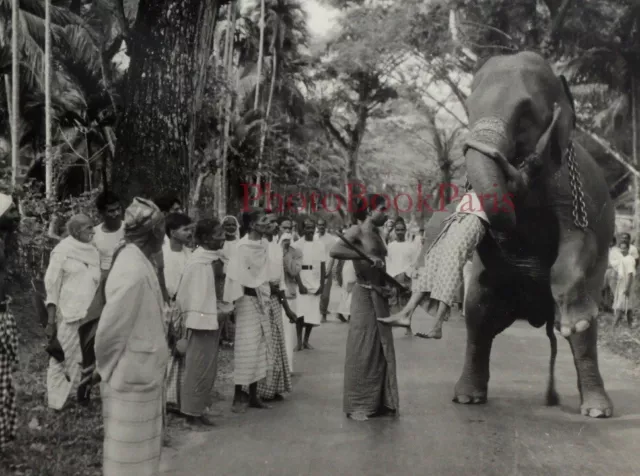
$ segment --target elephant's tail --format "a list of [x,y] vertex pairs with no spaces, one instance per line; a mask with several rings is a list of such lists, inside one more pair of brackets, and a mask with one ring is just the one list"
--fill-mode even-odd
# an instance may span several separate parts
[[557,353],[557,338],[554,329],[555,317],[553,314],[552,317],[546,321],[546,333],[548,337],[550,345],[549,373],[546,396],[546,406],[554,406],[559,404],[559,398],[555,386],[555,365]]

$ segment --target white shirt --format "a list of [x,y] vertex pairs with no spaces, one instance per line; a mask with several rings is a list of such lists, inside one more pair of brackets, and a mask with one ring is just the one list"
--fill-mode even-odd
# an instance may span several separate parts
[[103,229],[102,223],[94,227],[95,234],[94,237],[93,242],[100,254],[101,270],[110,270],[114,252],[119,243],[124,239],[124,221],[121,225],[120,229],[114,232],[107,233]]
[[[308,241],[303,237],[292,245],[302,252],[303,256],[302,263],[303,268],[300,273],[301,282],[307,289],[310,294],[314,294],[320,287],[321,273],[321,265],[325,260],[325,249],[323,244],[318,240]],[[311,266],[311,269],[303,269],[307,266]]]
[[329,263],[330,259],[330,252],[333,246],[339,238],[333,236],[327,233],[322,236],[316,235],[313,240],[317,240],[322,243],[325,249],[325,262]]
[[406,272],[414,263],[417,258],[421,248],[417,246],[415,242],[410,242],[406,241],[402,242],[396,241],[388,243],[388,257],[386,265],[387,273],[393,277]]
[[626,256],[621,256],[621,259],[617,260],[616,270],[620,278],[626,278],[630,274],[635,277],[636,271],[636,267],[635,260],[630,254]]
[[617,269],[618,262],[623,258],[623,256],[620,250],[617,246],[616,246],[609,248],[609,256],[608,254],[609,262],[609,266],[615,269]]
[[170,240],[165,240],[162,250],[164,262],[164,272],[165,284],[168,294],[172,298],[176,295],[181,277],[187,262],[192,252],[187,248],[183,246],[182,250],[177,252],[172,250],[170,244]]

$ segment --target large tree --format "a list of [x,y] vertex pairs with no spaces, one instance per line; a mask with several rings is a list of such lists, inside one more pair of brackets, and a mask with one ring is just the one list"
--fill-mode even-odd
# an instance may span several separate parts
[[140,0],[135,21],[126,38],[130,61],[123,97],[124,112],[117,129],[117,148],[113,166],[113,186],[123,197],[130,198],[137,195],[154,196],[161,192],[173,191],[183,198],[184,203],[188,203],[192,179],[197,110],[201,105],[208,70],[206,64],[213,46],[213,33],[221,0]]

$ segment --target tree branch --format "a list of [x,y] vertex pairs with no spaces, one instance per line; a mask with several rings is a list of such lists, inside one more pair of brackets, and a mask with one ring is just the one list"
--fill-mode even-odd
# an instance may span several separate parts
[[330,134],[344,149],[349,150],[348,142],[332,123],[330,118],[323,116],[322,119],[322,123],[326,129]]
[[636,176],[640,178],[640,172],[626,161],[623,155],[616,151],[611,144],[610,144],[604,139],[598,135],[582,127],[577,127],[577,129],[589,136],[611,155],[614,159],[623,165],[632,173]]

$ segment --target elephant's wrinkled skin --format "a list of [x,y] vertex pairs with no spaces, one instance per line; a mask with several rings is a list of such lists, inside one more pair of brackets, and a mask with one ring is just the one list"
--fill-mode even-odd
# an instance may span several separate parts
[[[465,316],[468,335],[464,368],[455,388],[454,401],[460,403],[485,403],[487,398],[491,347],[494,337],[512,324],[517,317],[525,318],[535,327],[554,322],[567,338],[573,352],[578,378],[582,414],[594,417],[610,417],[613,409],[598,368],[596,316],[608,259],[608,246],[614,231],[614,210],[602,172],[591,156],[574,141],[576,161],[582,183],[588,226],[583,230],[574,223],[573,204],[566,153],[575,124],[572,98],[562,78],[556,76],[543,58],[535,53],[525,52],[514,55],[497,56],[488,60],[475,76],[468,101],[471,129],[465,148],[468,179],[477,194],[497,193],[499,197],[506,195],[504,166],[500,165],[499,155],[517,167],[525,157],[538,150],[541,164],[524,190],[518,191],[512,201],[514,207],[498,210],[485,200],[485,210],[492,226],[474,255],[469,286],[465,293]],[[497,133],[474,133],[487,118],[493,118],[493,128],[497,123]],[[548,403],[553,404],[557,398],[550,398]]]

